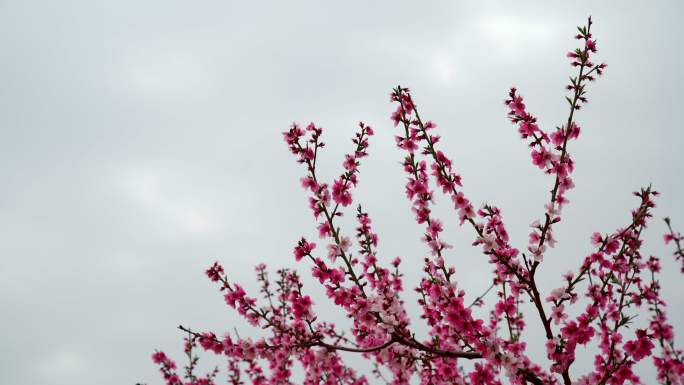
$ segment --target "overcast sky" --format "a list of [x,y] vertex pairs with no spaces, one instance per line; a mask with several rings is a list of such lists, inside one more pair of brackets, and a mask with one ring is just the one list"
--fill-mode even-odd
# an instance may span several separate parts
[[[149,357],[156,347],[167,351],[180,361],[181,335],[175,328],[180,323],[202,330],[229,331],[236,325],[245,335],[256,335],[222,303],[222,297],[202,273],[216,258],[227,265],[230,277],[254,290],[253,265],[263,261],[273,267],[296,266],[290,251],[300,236],[315,238],[314,223],[298,180],[303,172],[287,151],[280,134],[293,121],[323,125],[328,145],[320,163],[322,176],[336,177],[359,119],[376,128],[355,195],[374,218],[384,261],[401,254],[406,272],[418,271],[425,249],[403,193],[404,178],[392,137],[390,89],[398,84],[411,87],[422,115],[438,123],[444,148],[463,177],[466,192],[476,204],[487,201],[501,206],[515,245],[525,245],[529,222],[541,216],[552,180],[532,166],[527,148],[507,119],[503,101],[509,86],[517,85],[546,130],[567,119],[563,87],[572,71],[564,54],[574,47],[574,27],[593,14],[600,60],[610,63],[606,76],[589,88],[590,104],[576,116],[583,134],[570,150],[576,161],[576,188],[567,197],[572,201],[555,233],[559,241],[541,269],[543,291],[558,286],[560,273],[578,266],[591,248],[588,236],[594,231],[609,232],[625,224],[637,202],[629,193],[650,182],[662,193],[654,222],[646,233],[646,251],[665,257],[664,290],[681,347],[684,343],[684,307],[677,295],[684,289],[669,250],[662,245],[662,217],[670,214],[675,225],[684,230],[683,138],[682,5],[678,1],[648,2],[547,2],[354,2],[108,1],[4,1],[0,1],[0,302],[0,383],[4,385],[162,383]],[[455,245],[447,259],[457,267],[457,277],[472,299],[488,286],[490,268],[478,250],[469,246],[473,232],[460,227],[445,197],[438,213],[446,223],[448,239]],[[321,304],[321,289],[308,279],[307,288]],[[416,329],[424,331],[409,292]],[[527,329],[533,340],[539,326],[532,318]],[[407,273],[406,287],[414,287],[420,277]],[[532,356],[543,357],[543,347],[530,347]],[[298,267],[306,276],[311,267],[303,263]]]

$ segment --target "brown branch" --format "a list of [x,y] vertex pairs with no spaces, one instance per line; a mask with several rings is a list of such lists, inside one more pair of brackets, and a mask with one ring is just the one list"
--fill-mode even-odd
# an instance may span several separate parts
[[[318,339],[305,343],[294,345],[291,347],[296,348],[323,347],[332,350],[359,353],[369,353],[379,351],[387,348],[396,343],[430,353],[437,356],[444,357],[471,359],[477,359],[482,358],[482,354],[475,352],[460,352],[435,349],[422,344],[416,341],[407,339],[395,333],[390,340],[378,346],[365,348],[359,348],[330,344]],[[177,328],[197,338],[209,338],[181,325]],[[214,336],[211,339],[215,342],[224,343]],[[272,349],[277,347],[265,344],[264,347]]]

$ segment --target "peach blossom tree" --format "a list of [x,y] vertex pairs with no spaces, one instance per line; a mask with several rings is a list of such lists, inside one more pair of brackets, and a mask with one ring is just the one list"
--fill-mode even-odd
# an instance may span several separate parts
[[[320,126],[293,124],[283,135],[290,152],[305,171],[300,183],[306,191],[320,241],[314,242],[301,237],[293,249],[294,259],[308,265],[330,300],[348,315],[350,327],[343,329],[317,314],[296,270],[280,269],[271,277],[262,263],[256,269],[262,299],[252,296],[228,276],[218,261],[205,272],[209,279],[217,284],[228,305],[265,334],[260,339],[242,338],[235,332],[220,334],[180,327],[187,335],[184,346],[189,362],[180,373],[174,361],[159,350],[152,355],[167,385],[214,385],[218,369],[206,375],[196,375],[197,347],[225,358],[229,384],[291,384],[295,362],[303,368],[304,384],[361,385],[375,381],[401,385],[412,383],[429,384],[639,384],[643,383],[684,384],[684,354],[674,346],[673,326],[669,323],[658,280],[660,260],[642,250],[642,232],[650,222],[658,193],[649,186],[635,192],[636,204],[622,227],[607,233],[594,232],[590,237],[593,251],[577,263],[577,270],[561,275],[558,288],[544,294],[538,284],[539,267],[545,262],[548,249],[556,246],[554,231],[561,221],[573,183],[574,162],[569,149],[582,133],[576,116],[587,103],[588,85],[602,75],[607,65],[594,63],[597,47],[590,18],[577,32],[578,49],[567,53],[573,72],[567,85],[568,118],[553,130],[542,129],[517,89],[511,88],[505,103],[507,115],[530,150],[532,165],[550,177],[550,193],[541,215],[532,222],[528,244],[518,248],[511,243],[500,208],[488,203],[476,208],[450,158],[441,151],[437,125],[421,116],[408,88],[396,87],[389,96],[395,108],[391,116],[406,178],[405,192],[427,249],[417,293],[421,319],[428,327],[428,334],[419,337],[405,308],[400,258],[389,261],[380,257],[370,215],[354,201],[353,190],[358,181],[361,160],[366,157],[373,128],[361,122],[353,139],[353,151],[345,155],[340,176],[328,183],[318,176],[317,161],[325,147]],[[485,292],[468,304],[447,256],[450,246],[443,238],[443,222],[433,213],[434,195],[442,193],[451,199],[459,224],[473,235],[472,241],[492,266],[491,287],[497,293],[487,306]],[[543,335],[546,357],[540,361],[530,356],[522,337],[527,331]],[[665,242],[675,246],[675,258],[684,266],[683,239],[666,218]],[[356,353],[371,363],[366,375],[345,362],[341,352]],[[633,369],[643,359],[654,365],[658,378],[641,380]],[[594,355],[592,370],[580,374],[573,365],[581,351]],[[358,223],[353,231],[342,229],[337,218],[354,214]],[[648,315],[645,328],[633,327],[637,313]],[[474,307],[488,309],[480,319],[472,312]],[[519,305],[531,302],[533,311],[523,313]],[[591,341],[599,348],[587,349]]]

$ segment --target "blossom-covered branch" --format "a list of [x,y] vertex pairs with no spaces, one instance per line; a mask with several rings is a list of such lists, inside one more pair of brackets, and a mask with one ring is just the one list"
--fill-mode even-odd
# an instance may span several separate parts
[[682,248],[682,243],[684,243],[684,237],[681,233],[677,232],[672,228],[670,219],[666,217],[664,220],[668,228],[668,232],[664,236],[664,240],[666,244],[673,242],[675,249],[674,254],[675,260],[681,263],[681,272],[684,273],[684,252]]

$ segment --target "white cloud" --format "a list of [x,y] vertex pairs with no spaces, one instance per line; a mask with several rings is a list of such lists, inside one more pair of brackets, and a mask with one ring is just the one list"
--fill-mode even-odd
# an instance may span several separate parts
[[72,351],[64,350],[59,350],[38,361],[36,369],[37,373],[46,380],[46,383],[65,383],[71,380],[76,380],[80,377],[87,371],[88,365],[87,359],[84,356]]
[[518,57],[527,47],[541,43],[546,43],[552,40],[554,36],[554,30],[550,20],[530,19],[507,15],[486,15],[476,21],[475,25],[480,36],[487,38],[490,42],[495,43],[500,52],[496,54],[503,54],[510,58]]
[[131,97],[147,100],[165,100],[177,98],[186,98],[206,86],[209,80],[202,58],[186,47],[165,48],[160,42],[150,42],[146,44],[138,43],[123,47],[119,53],[117,59],[110,67],[110,77],[111,87],[117,91]]
[[184,189],[176,178],[169,172],[149,166],[136,166],[124,171],[121,181],[121,186],[126,196],[144,210],[140,214],[153,221],[155,225],[162,228],[170,226],[173,231],[189,236],[206,235],[212,234],[216,229],[214,220],[211,215],[209,209],[204,206],[197,197],[189,193],[184,195]]
[[454,85],[456,78],[456,73],[455,62],[452,55],[446,51],[436,53],[433,59],[433,68],[435,81],[439,84],[450,87]]

